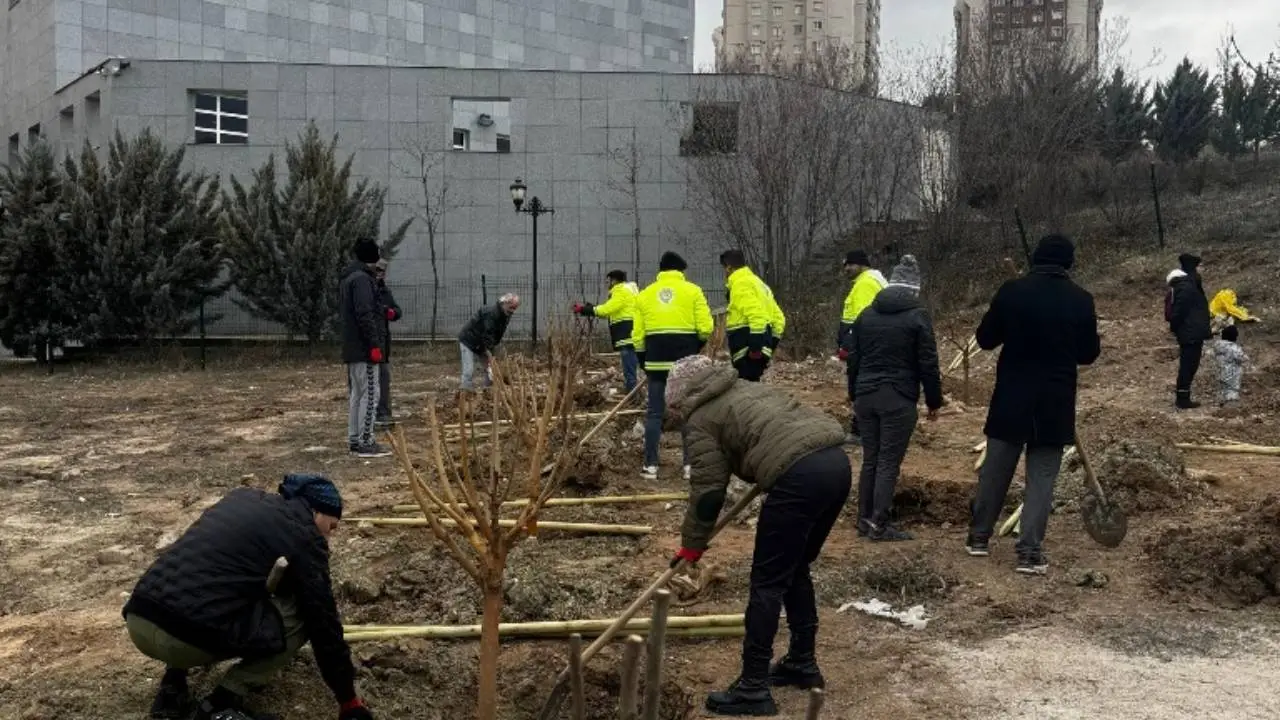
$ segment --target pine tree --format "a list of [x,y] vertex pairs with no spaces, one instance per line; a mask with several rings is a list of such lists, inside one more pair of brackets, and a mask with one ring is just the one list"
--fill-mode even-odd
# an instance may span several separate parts
[[54,154],[47,144],[41,142],[29,146],[15,162],[0,174],[0,279],[0,342],[24,355],[27,348],[39,360],[50,361],[52,348],[61,345],[69,336],[73,321],[58,294],[59,269],[57,260],[62,239],[62,180]]
[[1247,100],[1249,90],[1239,63],[1234,63],[1228,68],[1224,68],[1221,84],[1221,99],[1214,117],[1214,127],[1211,140],[1215,150],[1230,160],[1234,160],[1248,152],[1248,137],[1251,133],[1250,124],[1251,120]]
[[[326,145],[313,122],[302,132],[297,143],[286,145],[287,179],[283,188],[277,188],[275,156],[255,172],[248,187],[232,178],[232,192],[224,198],[226,210],[219,228],[227,256],[231,280],[239,294],[235,302],[257,317],[282,324],[290,333],[314,343],[330,335],[336,328],[339,274],[351,258],[352,247],[359,238],[377,238],[386,191],[366,180],[351,183],[351,157],[339,166],[336,159],[337,136]],[[393,231],[382,245],[384,255],[392,254],[408,230],[408,220]]]
[[1152,127],[1150,114],[1151,102],[1148,97],[1148,85],[1127,78],[1122,68],[1117,68],[1110,80],[1099,89],[1099,152],[1103,158],[1114,164],[1124,161],[1143,148],[1144,141],[1151,131]]
[[65,202],[71,220],[63,253],[66,303],[74,309],[79,337],[88,342],[128,338],[146,343],[160,337],[188,331],[202,302],[226,289],[218,280],[223,265],[217,230],[220,196],[216,177],[182,170],[183,149],[171,150],[148,130],[130,140],[118,133],[110,143],[105,165],[86,142],[78,161],[70,156],[66,162]]
[[1156,150],[1161,158],[1178,163],[1194,160],[1208,143],[1213,124],[1215,106],[1218,96],[1217,88],[1212,83],[1206,70],[1193,65],[1189,58],[1184,58],[1168,81],[1157,86],[1153,100]]
[[1244,141],[1257,159],[1264,144],[1280,140],[1280,81],[1267,68],[1256,68],[1244,102],[1245,129]]

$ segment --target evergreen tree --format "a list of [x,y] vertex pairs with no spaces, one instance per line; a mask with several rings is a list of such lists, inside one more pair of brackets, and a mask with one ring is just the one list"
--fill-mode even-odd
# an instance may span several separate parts
[[1157,86],[1153,100],[1156,150],[1161,158],[1178,163],[1183,163],[1195,159],[1209,141],[1218,93],[1206,70],[1194,66],[1188,58],[1184,58],[1168,81]]
[[1247,138],[1250,134],[1249,126],[1251,121],[1247,99],[1249,91],[1239,63],[1234,63],[1228,68],[1224,68],[1221,84],[1221,99],[1214,118],[1214,129],[1211,140],[1215,150],[1232,161],[1248,152]]
[[170,150],[149,129],[131,140],[116,133],[104,164],[86,142],[78,161],[70,156],[66,161],[65,203],[71,222],[63,253],[66,303],[74,310],[79,338],[88,342],[113,339],[133,339],[146,342],[162,336],[186,332],[194,325],[193,317],[203,301],[226,288],[218,282],[222,264],[217,229],[220,197],[216,177],[182,170],[183,149]]
[[1280,141],[1280,83],[1270,70],[1263,68],[1257,68],[1254,73],[1253,80],[1244,99],[1244,142],[1253,152],[1256,160],[1264,144]]
[[1114,164],[1124,161],[1143,148],[1144,141],[1151,132],[1150,101],[1148,97],[1148,85],[1129,79],[1121,68],[1117,68],[1111,79],[1099,88],[1099,152],[1103,158]]
[[61,345],[69,336],[73,322],[59,296],[58,287],[59,276],[58,257],[63,234],[61,195],[63,182],[53,153],[47,144],[41,142],[29,146],[14,163],[0,174],[0,258],[0,342],[23,355],[28,347],[38,360],[50,360],[52,348]]
[[[283,188],[277,188],[275,156],[253,173],[248,187],[232,178],[232,191],[224,200],[226,211],[219,227],[226,252],[231,280],[238,292],[236,302],[254,316],[282,324],[289,332],[315,343],[336,330],[339,273],[351,259],[351,251],[358,238],[377,238],[385,199],[385,190],[365,180],[351,183],[351,157],[339,166],[336,157],[337,136],[326,145],[313,122],[302,132],[297,143],[286,145],[287,178]],[[406,220],[382,245],[384,255],[392,254],[409,228]]]

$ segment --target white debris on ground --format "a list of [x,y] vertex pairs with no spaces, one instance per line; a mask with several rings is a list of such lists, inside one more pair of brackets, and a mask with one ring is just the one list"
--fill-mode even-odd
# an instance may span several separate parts
[[925,609],[923,605],[914,605],[902,611],[895,611],[891,605],[876,598],[866,601],[856,601],[842,604],[836,612],[843,613],[851,608],[872,616],[893,620],[906,627],[916,630],[922,630],[927,627],[929,620],[925,615]]

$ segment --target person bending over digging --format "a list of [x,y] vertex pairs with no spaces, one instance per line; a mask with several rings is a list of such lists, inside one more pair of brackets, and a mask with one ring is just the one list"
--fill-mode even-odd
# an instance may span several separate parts
[[[167,666],[149,717],[173,719],[192,717],[194,703],[187,684],[188,670],[238,658],[209,696],[194,707],[194,720],[211,720],[222,717],[270,720],[273,716],[252,712],[245,707],[245,695],[266,686],[272,675],[289,664],[304,643],[311,641],[317,666],[339,705],[339,720],[373,720],[355,688],[355,673],[330,583],[328,538],[342,516],[342,500],[334,484],[319,474],[286,475],[276,495],[252,488],[237,488],[207,510],[173,545],[166,549],[140,579],[123,610],[129,636],[139,651]],[[290,563],[273,594],[268,588],[268,576],[281,556]]]
[[480,373],[479,385],[487,388],[492,382],[489,366],[494,352],[503,339],[511,318],[520,305],[520,299],[516,294],[508,293],[500,297],[498,303],[480,308],[458,334],[462,366],[460,380],[460,390],[472,393],[476,387],[475,374]]
[[[747,609],[741,675],[724,691],[709,694],[706,709],[718,715],[773,716],[778,712],[769,686],[823,687],[824,681],[815,658],[818,617],[810,570],[851,491],[851,465],[843,449],[844,431],[839,423],[818,410],[805,407],[780,390],[738,378],[736,370],[696,354],[678,361],[669,373],[665,391],[670,423],[687,429],[691,495],[682,529],[682,546],[673,561],[697,562],[707,549],[709,537],[721,511],[731,474],[760,486],[767,494],[758,519]],[[790,647],[784,659],[771,667],[774,640],[784,606],[790,631]]]

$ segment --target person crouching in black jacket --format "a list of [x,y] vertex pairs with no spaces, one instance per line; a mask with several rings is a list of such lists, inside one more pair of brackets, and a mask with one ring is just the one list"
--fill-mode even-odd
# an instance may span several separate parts
[[917,402],[923,385],[929,421],[936,420],[943,398],[937,348],[930,316],[919,302],[920,273],[915,256],[905,255],[892,272],[890,280],[845,336],[850,382],[855,394],[855,411],[863,452],[858,492],[858,532],[874,541],[912,540],[912,536],[890,525],[893,494],[918,418]]
[[[266,720],[273,717],[248,711],[244,696],[265,686],[275,673],[289,664],[303,644],[311,642],[322,677],[338,701],[340,720],[372,720],[372,716],[355,690],[355,672],[330,583],[328,537],[342,517],[342,500],[335,485],[323,476],[307,474],[287,474],[275,495],[248,487],[234,490],[206,511],[173,545],[166,549],[140,579],[123,610],[130,639],[141,652],[167,666],[150,713],[151,718],[190,718],[194,704],[187,685],[187,670],[238,658],[215,689],[194,710],[194,720],[210,720],[223,711],[234,711],[254,720]],[[278,558],[284,557],[289,564],[273,596],[266,581]]]

